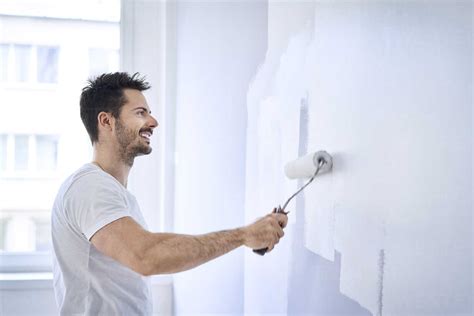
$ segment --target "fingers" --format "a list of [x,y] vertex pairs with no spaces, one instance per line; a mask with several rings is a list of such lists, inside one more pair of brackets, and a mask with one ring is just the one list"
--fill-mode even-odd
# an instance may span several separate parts
[[288,222],[288,218],[286,214],[282,213],[271,213],[270,216],[272,216],[278,223],[280,227],[284,228],[286,227]]
[[286,214],[280,213],[275,214],[277,215],[277,219],[281,227],[284,228],[287,226],[288,218],[288,216]]
[[270,252],[285,234],[283,230],[286,226],[288,221],[285,213],[279,213],[279,208],[273,208],[272,212],[261,218],[252,224],[245,227],[245,238],[244,244],[253,249],[260,249],[267,248],[269,253]]
[[271,219],[271,226],[273,230],[274,234],[273,239],[270,245],[268,245],[268,251],[266,252],[270,252],[285,234],[283,230],[287,223],[287,217],[285,214],[281,213],[276,213],[276,208],[274,208],[274,212],[269,216]]
[[280,223],[276,220],[272,221],[272,227],[276,234],[275,236],[277,236],[279,240],[279,238],[283,237],[284,233],[283,229]]
[[278,238],[282,238],[284,236],[284,232],[282,228],[281,229],[281,226],[279,230],[277,230],[277,234]]

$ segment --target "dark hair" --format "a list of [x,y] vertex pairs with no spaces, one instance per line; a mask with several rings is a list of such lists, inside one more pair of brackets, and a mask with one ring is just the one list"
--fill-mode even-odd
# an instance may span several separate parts
[[127,101],[125,96],[123,90],[127,88],[141,91],[149,89],[151,87],[144,77],[140,77],[140,73],[136,73],[131,76],[125,72],[116,72],[114,73],[106,73],[99,76],[88,80],[88,85],[82,89],[80,100],[80,115],[83,122],[88,133],[92,143],[98,141],[98,122],[97,117],[100,112],[106,112],[111,113],[113,117],[118,118],[122,107]]

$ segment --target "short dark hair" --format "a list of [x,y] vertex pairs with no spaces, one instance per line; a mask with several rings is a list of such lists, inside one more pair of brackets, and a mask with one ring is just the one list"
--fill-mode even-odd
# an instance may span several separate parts
[[143,91],[151,87],[144,77],[140,77],[140,73],[136,73],[131,76],[125,72],[117,72],[113,73],[105,73],[94,78],[89,79],[87,85],[82,90],[80,101],[80,115],[92,143],[98,141],[98,124],[97,117],[100,112],[106,112],[111,113],[113,117],[118,118],[122,107],[127,101],[125,96],[123,90],[128,88]]

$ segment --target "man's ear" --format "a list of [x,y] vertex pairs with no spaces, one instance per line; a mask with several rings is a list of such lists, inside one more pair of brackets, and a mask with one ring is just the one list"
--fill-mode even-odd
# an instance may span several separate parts
[[98,118],[98,124],[99,128],[104,128],[107,130],[112,131],[113,129],[113,118],[111,114],[111,113],[104,112],[100,112],[98,115],[97,120]]

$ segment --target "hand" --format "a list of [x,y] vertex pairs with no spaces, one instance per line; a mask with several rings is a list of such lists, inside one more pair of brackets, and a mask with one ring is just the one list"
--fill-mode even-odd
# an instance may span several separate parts
[[258,220],[252,224],[244,227],[244,245],[253,249],[259,249],[268,248],[269,253],[284,235],[283,227],[285,228],[288,220],[287,215],[280,213],[276,213],[276,208],[274,208],[273,212]]

